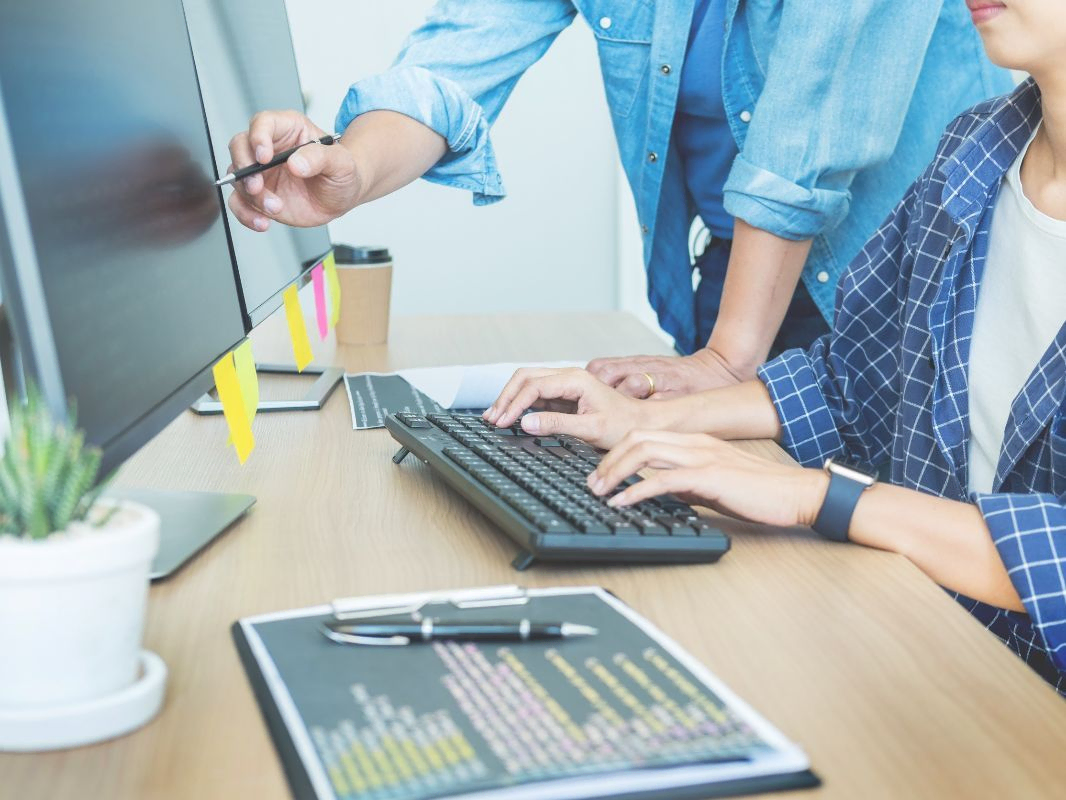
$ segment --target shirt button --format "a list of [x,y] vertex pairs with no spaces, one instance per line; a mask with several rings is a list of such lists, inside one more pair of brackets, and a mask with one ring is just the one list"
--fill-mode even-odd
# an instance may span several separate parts
[[660,72],[664,75],[670,75],[672,70],[669,64],[664,64],[660,66]]
[[648,161],[651,163],[656,163],[658,159],[658,156],[656,152],[648,152]]
[[826,271],[820,271],[816,276],[817,281],[821,283],[827,283],[829,280],[829,273]]
[[642,234],[646,234],[650,231],[649,230],[648,226],[646,224],[642,224],[641,226],[641,230]]
[[751,112],[748,110],[742,110],[739,115],[739,119],[744,123],[750,123],[752,116]]
[[600,18],[599,25],[603,30],[607,30],[611,28],[612,24],[612,18],[605,16]]

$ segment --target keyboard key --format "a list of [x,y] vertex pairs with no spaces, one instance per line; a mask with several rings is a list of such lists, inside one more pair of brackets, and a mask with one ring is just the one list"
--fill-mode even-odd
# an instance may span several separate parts
[[561,446],[549,446],[543,449],[565,462],[576,460],[576,456],[560,445]]
[[671,535],[678,536],[696,536],[696,530],[687,521],[667,516],[661,516],[657,518],[663,526],[667,528]]
[[534,443],[541,447],[549,448],[550,447],[561,447],[563,446],[559,439],[552,437],[537,437],[533,439]]
[[539,514],[533,518],[533,522],[539,530],[548,533],[559,533],[569,531],[569,525],[562,519],[557,516],[549,514]]
[[696,531],[698,536],[709,535],[717,535],[721,533],[718,528],[713,525],[709,520],[702,518],[698,518],[690,522],[690,524]]
[[396,417],[408,427],[414,429],[425,429],[433,427],[423,416],[407,413],[398,413]]
[[650,517],[644,516],[638,516],[630,520],[640,528],[644,535],[659,535],[664,536],[668,534],[667,529]]
[[583,532],[589,535],[613,535],[613,529],[599,520],[589,520],[582,523],[581,528]]

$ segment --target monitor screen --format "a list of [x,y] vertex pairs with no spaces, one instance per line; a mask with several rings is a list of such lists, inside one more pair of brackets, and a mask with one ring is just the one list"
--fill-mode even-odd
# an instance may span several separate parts
[[[22,335],[53,347],[64,394],[76,401],[79,423],[92,443],[105,447],[105,466],[129,454],[210,385],[210,366],[241,339],[245,331],[225,224],[181,0],[0,0],[0,159],[0,171],[9,173],[2,219],[9,242],[3,252],[6,302],[23,304]],[[44,313],[27,322],[25,306],[38,307],[35,291],[43,296]]]
[[[251,117],[260,110],[304,109],[304,105],[284,0],[185,0],[186,13],[218,172],[225,175],[231,162],[228,145],[233,135],[247,128]],[[231,214],[229,225],[244,301],[253,325],[258,323],[281,305],[281,292],[329,251],[330,241],[326,227],[298,228],[275,224],[265,233],[248,230]]]

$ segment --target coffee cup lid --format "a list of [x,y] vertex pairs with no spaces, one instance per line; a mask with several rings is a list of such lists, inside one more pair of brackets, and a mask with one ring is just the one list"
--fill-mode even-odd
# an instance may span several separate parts
[[383,246],[372,246],[368,245],[356,246],[335,243],[334,248],[335,259],[337,264],[368,264],[387,263],[392,260],[388,248]]

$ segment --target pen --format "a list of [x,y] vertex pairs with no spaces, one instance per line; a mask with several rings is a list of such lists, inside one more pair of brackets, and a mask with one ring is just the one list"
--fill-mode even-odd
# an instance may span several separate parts
[[313,140],[303,143],[279,153],[275,157],[265,164],[255,164],[238,169],[228,174],[216,182],[216,186],[223,186],[272,168],[284,163],[299,149],[310,144],[331,145],[340,140],[342,134],[329,134]]
[[339,621],[327,622],[323,628],[323,634],[334,642],[350,644],[389,645],[406,645],[415,642],[426,642],[438,639],[487,640],[502,641],[524,641],[591,636],[598,634],[597,628],[586,625],[564,622],[533,622],[527,619],[515,621],[486,621],[475,623],[464,623],[426,618],[416,622],[384,622],[366,621],[354,623]]

